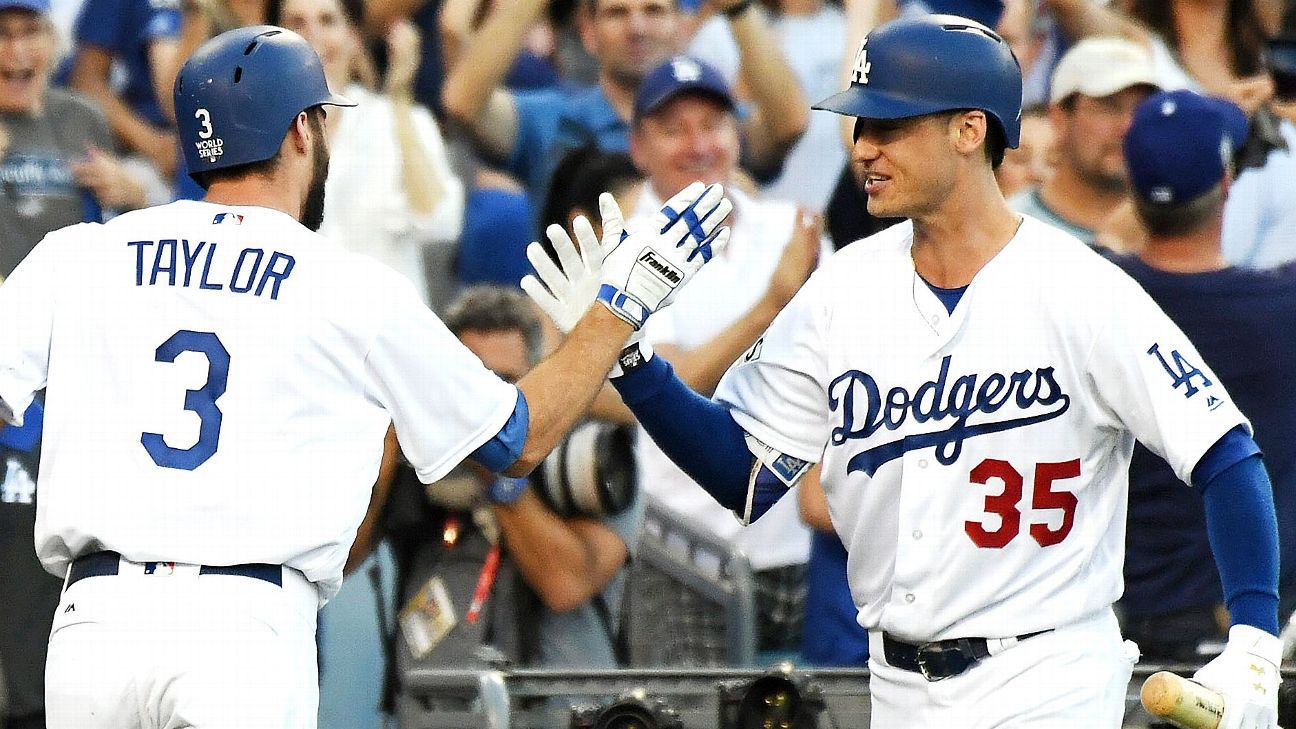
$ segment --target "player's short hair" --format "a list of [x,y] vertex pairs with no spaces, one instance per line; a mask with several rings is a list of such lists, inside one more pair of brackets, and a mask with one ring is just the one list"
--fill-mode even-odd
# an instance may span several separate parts
[[495,285],[478,285],[464,289],[447,307],[442,319],[448,330],[457,337],[468,331],[493,332],[519,331],[524,338],[530,364],[534,364],[540,359],[541,334],[539,317],[529,298],[521,290]]
[[[211,170],[192,172],[191,176],[202,189],[207,190],[215,182],[242,178],[255,175],[270,176],[280,162],[282,154],[281,149],[268,159]],[[325,113],[322,106],[314,106],[305,110],[312,132],[322,137],[325,133],[324,125]]]
[[997,170],[1004,160],[1007,147],[1007,143],[1003,128],[987,113],[987,132],[984,145],[987,157],[993,170]]
[[238,179],[252,175],[267,176],[271,175],[281,159],[281,152],[276,152],[274,156],[267,159],[219,169],[195,172],[191,174],[196,183],[205,191],[213,184],[220,181]]
[[1151,237],[1163,237],[1183,235],[1196,231],[1209,224],[1215,215],[1223,208],[1226,196],[1223,183],[1218,183],[1205,193],[1185,202],[1164,204],[1148,201],[1138,194],[1133,195],[1136,213]]

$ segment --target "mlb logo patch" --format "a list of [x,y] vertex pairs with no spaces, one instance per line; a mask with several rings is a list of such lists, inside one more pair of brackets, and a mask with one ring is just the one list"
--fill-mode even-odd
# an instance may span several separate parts
[[217,213],[213,220],[213,224],[232,224],[237,225],[243,223],[244,215],[233,213]]

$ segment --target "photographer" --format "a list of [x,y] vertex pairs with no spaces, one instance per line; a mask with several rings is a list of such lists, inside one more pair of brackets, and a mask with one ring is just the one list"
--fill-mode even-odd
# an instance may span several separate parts
[[[644,510],[634,484],[628,431],[588,422],[574,431],[528,479],[507,479],[466,463],[438,483],[423,487],[404,463],[382,471],[394,472],[389,491],[380,483],[347,564],[358,565],[374,543],[379,523],[396,556],[398,620],[389,662],[398,677],[411,667],[482,667],[502,659],[521,665],[616,668],[618,618],[624,578],[621,570],[633,548]],[[493,371],[509,381],[521,378],[539,358],[540,324],[530,302],[520,291],[484,286],[467,289],[448,309],[443,318],[448,328]],[[398,458],[394,439],[389,438],[385,467]]]

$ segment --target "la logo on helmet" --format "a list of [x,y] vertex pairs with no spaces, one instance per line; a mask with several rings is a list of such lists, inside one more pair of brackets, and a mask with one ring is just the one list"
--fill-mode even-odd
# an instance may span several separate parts
[[866,46],[868,38],[866,36],[861,42],[860,46],[852,71],[852,80],[854,83],[867,84],[871,65],[867,60],[867,50]]

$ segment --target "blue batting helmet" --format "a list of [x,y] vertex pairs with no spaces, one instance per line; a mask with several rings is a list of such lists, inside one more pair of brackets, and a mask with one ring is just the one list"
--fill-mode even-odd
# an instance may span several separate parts
[[906,16],[879,26],[866,36],[856,58],[850,87],[816,104],[813,108],[845,115],[873,119],[898,119],[957,109],[981,109],[999,125],[1008,147],[1016,148],[1019,144],[1022,77],[1019,63],[1006,42],[994,31],[976,21],[953,15]]
[[330,92],[318,55],[299,34],[274,26],[251,26],[223,33],[201,45],[181,68],[173,88],[179,136],[190,176],[198,173],[266,160],[278,153],[287,132],[299,112],[317,105],[355,106],[353,102]]

